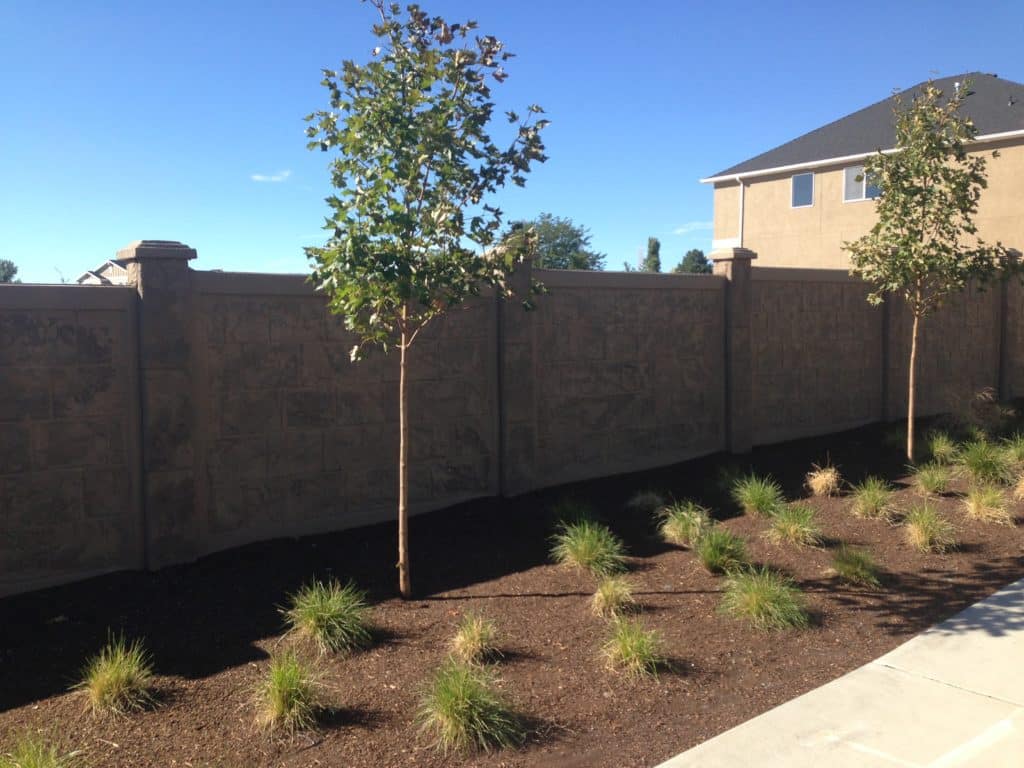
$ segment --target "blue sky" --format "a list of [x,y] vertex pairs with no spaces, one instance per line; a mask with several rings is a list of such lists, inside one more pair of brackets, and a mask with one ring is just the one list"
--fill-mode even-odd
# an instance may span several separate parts
[[[370,57],[374,10],[357,0],[143,1],[0,0],[0,257],[14,260],[24,281],[71,280],[137,238],[181,240],[198,249],[196,268],[280,272],[306,271],[303,246],[320,242],[328,186],[325,155],[306,151],[301,116],[327,105],[319,69]],[[711,190],[697,180],[929,77],[978,70],[1023,82],[1024,4],[990,1],[971,10],[952,2],[821,3],[593,2],[521,0],[503,3],[426,0],[423,7],[454,22],[473,18],[515,52],[508,81],[494,92],[500,109],[540,103],[553,123],[544,134],[550,160],[531,174],[526,190],[510,189],[498,201],[510,218],[530,218],[545,210],[589,227],[595,248],[607,254],[609,269],[636,260],[649,235],[661,238],[663,265],[672,266],[689,247],[710,248]]]

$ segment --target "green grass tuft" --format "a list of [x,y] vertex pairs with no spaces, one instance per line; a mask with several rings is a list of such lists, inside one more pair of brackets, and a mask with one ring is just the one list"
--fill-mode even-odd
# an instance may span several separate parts
[[785,542],[803,546],[815,546],[821,543],[822,536],[821,532],[815,521],[815,511],[810,505],[798,503],[781,507],[771,519],[770,527],[766,534],[769,539],[776,543]]
[[781,487],[771,478],[751,474],[738,479],[735,483],[732,490],[732,498],[741,507],[745,513],[763,516],[772,516],[784,502],[784,498]]
[[498,634],[495,622],[477,613],[467,612],[463,617],[451,642],[452,655],[457,659],[465,663],[472,664],[482,663],[488,658],[496,655]]
[[770,569],[762,567],[732,573],[727,579],[721,607],[722,611],[732,617],[749,621],[755,628],[767,630],[794,628],[806,628],[809,624],[809,616],[806,610],[802,593],[789,579]]
[[661,637],[657,632],[645,629],[640,619],[616,617],[611,624],[608,638],[602,649],[602,653],[610,668],[621,671],[631,677],[656,676],[659,670],[666,662]]
[[584,518],[559,523],[557,532],[553,537],[552,557],[558,563],[588,571],[596,576],[601,577],[624,571],[626,567],[626,555],[623,543],[607,526]]
[[952,473],[948,465],[931,462],[915,468],[913,472],[913,482],[918,493],[926,497],[939,496],[947,492],[952,477]]
[[872,588],[877,588],[881,586],[878,569],[871,555],[865,550],[843,545],[835,551],[832,562],[832,567],[840,578],[850,584]]
[[908,542],[920,552],[945,553],[956,545],[955,530],[952,524],[940,515],[934,507],[927,503],[916,505],[909,511],[904,520],[904,527]]
[[343,586],[336,579],[328,582],[312,581],[290,597],[289,606],[281,611],[291,632],[314,642],[322,653],[333,652],[346,652],[369,645],[373,639],[368,619],[368,609],[365,592],[359,589],[351,582]]
[[0,768],[71,768],[79,764],[80,751],[65,753],[57,746],[48,742],[39,735],[26,733],[15,739],[8,752],[0,753]]
[[662,538],[667,542],[679,546],[690,547],[713,523],[708,509],[690,501],[680,501],[663,507],[659,515],[661,519],[659,528]]
[[874,476],[869,476],[859,484],[853,486],[851,490],[851,511],[856,517],[874,519],[890,519],[893,513],[891,502],[891,488],[885,480]]
[[607,617],[613,617],[621,615],[635,608],[636,602],[633,593],[634,589],[632,584],[625,576],[608,576],[601,580],[592,598],[591,604],[593,612],[597,615]]
[[984,440],[974,440],[963,445],[958,453],[958,464],[960,468],[970,479],[974,484],[1004,484],[1010,482],[1013,478],[1013,466],[1009,455],[999,446]]
[[1017,432],[1004,440],[1002,444],[1003,449],[1011,463],[1018,469],[1024,466],[1024,433]]
[[705,531],[694,545],[694,551],[707,570],[714,574],[726,573],[742,567],[748,564],[748,557],[746,545],[743,539],[725,528],[714,526]]
[[475,748],[483,751],[517,745],[525,739],[525,732],[521,720],[508,706],[494,688],[495,680],[493,672],[485,667],[462,664],[450,659],[437,669],[421,697],[418,713],[421,730],[433,734],[435,747],[446,754],[455,751],[468,751]]
[[82,673],[82,678],[75,687],[85,692],[90,706],[94,713],[106,712],[121,715],[140,710],[151,704],[154,673],[151,658],[140,639],[129,642],[123,635],[111,636],[99,653],[88,661]]
[[320,683],[315,672],[291,650],[282,654],[272,657],[265,676],[258,685],[256,691],[258,708],[257,723],[266,730],[292,733],[313,728],[316,723],[317,715],[321,707],[320,696]]
[[1007,503],[1002,490],[998,486],[988,485],[971,487],[963,501],[967,517],[974,520],[1010,526],[1015,526],[1015,518]]
[[929,433],[926,437],[926,441],[928,452],[932,462],[942,465],[951,465],[955,463],[957,455],[957,447],[956,443],[948,433],[936,430]]

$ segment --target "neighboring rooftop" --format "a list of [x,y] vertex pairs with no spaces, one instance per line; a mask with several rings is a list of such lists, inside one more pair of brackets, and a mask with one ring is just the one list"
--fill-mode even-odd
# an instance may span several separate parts
[[[830,159],[865,154],[894,147],[895,141],[892,96],[878,102],[750,159],[719,172],[710,179]],[[1024,130],[1024,85],[989,74],[979,73],[965,73],[935,80],[934,84],[945,94],[952,95],[958,83],[970,82],[970,93],[961,111],[974,120],[979,136]],[[925,83],[923,82],[899,93],[907,105]]]

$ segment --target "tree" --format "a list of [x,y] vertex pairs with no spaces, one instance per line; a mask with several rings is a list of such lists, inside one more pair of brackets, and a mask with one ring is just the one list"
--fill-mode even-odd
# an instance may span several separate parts
[[534,263],[537,267],[549,269],[592,270],[600,270],[604,269],[605,255],[591,250],[590,245],[591,237],[587,228],[575,225],[570,219],[554,216],[549,213],[542,213],[533,221],[513,221],[502,241],[506,242],[532,229],[536,239],[536,254]]
[[641,271],[648,272],[654,272],[656,273],[661,271],[660,252],[660,241],[655,237],[648,237],[647,253],[641,264]]
[[962,291],[971,279],[983,283],[1013,267],[1009,252],[999,244],[987,245],[978,237],[974,220],[981,192],[986,186],[986,158],[980,154],[968,154],[967,146],[977,134],[972,120],[958,113],[969,93],[969,84],[965,84],[949,99],[929,80],[906,107],[898,96],[894,97],[896,152],[873,154],[864,164],[864,175],[881,189],[876,204],[878,219],[868,235],[842,245],[851,254],[851,272],[871,283],[870,303],[881,304],[889,294],[902,296],[913,316],[908,366],[907,459],[913,461],[916,363],[919,330],[922,319],[940,307],[951,294]]
[[514,127],[504,149],[487,133],[494,109],[490,87],[507,79],[503,65],[512,56],[494,36],[471,35],[477,23],[451,24],[410,4],[403,13],[398,5],[371,0],[381,19],[372,29],[380,41],[369,64],[344,61],[341,71],[324,70],[322,84],[328,89],[330,108],[306,116],[309,149],[339,150],[329,167],[336,193],[326,199],[331,211],[324,228],[330,236],[324,246],[304,249],[313,263],[312,280],[328,297],[330,310],[344,315],[346,327],[360,340],[351,353],[355,362],[367,347],[398,348],[400,424],[398,524],[398,570],[401,595],[411,596],[408,548],[408,438],[407,365],[409,348],[426,325],[489,285],[504,297],[510,295],[509,276],[531,240],[524,236],[515,245],[495,244],[503,213],[488,200],[509,181],[522,187],[533,163],[546,161],[540,132],[548,123],[537,105],[530,106],[524,119],[512,111],[504,114]]
[[0,283],[9,283],[18,282],[15,278],[18,271],[17,267],[12,261],[5,259],[0,259]]
[[690,249],[685,254],[681,261],[672,271],[676,273],[707,274],[711,274],[713,270],[713,265],[701,249]]

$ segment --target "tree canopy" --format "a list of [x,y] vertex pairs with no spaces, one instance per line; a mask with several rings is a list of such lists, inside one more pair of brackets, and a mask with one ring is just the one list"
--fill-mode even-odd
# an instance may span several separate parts
[[657,273],[661,271],[660,248],[660,242],[658,238],[654,237],[648,237],[647,252],[641,264],[641,271]]
[[15,278],[18,271],[17,267],[12,261],[5,259],[0,259],[0,283],[8,283],[17,282]]
[[590,248],[591,236],[587,228],[573,223],[571,219],[555,216],[550,213],[541,213],[537,218],[529,221],[516,221],[511,223],[508,231],[503,238],[503,243],[511,243],[524,234],[532,231],[535,241],[533,246],[535,254],[534,265],[540,268],[575,270],[603,270],[606,256]]
[[672,271],[676,273],[707,274],[711,274],[713,270],[713,265],[701,249],[690,249],[685,254],[680,262]]

